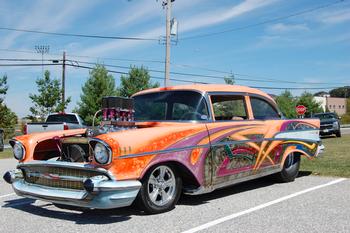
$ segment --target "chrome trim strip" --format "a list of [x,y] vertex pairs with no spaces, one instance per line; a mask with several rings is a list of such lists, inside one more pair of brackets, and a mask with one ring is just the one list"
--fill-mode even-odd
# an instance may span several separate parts
[[[253,142],[274,141],[298,141],[312,143],[317,143],[320,141],[318,140],[314,140],[295,138],[261,138],[259,139],[251,139],[235,141],[229,141],[216,143],[212,144],[208,144],[192,146],[183,147],[179,148],[167,149],[155,151],[139,153],[135,154],[123,155],[116,158],[114,159],[123,159],[139,157],[150,155],[159,154],[171,153],[186,150],[190,150],[200,148],[207,148],[219,146],[231,145],[235,145],[245,143]],[[293,132],[295,131],[290,131]]]

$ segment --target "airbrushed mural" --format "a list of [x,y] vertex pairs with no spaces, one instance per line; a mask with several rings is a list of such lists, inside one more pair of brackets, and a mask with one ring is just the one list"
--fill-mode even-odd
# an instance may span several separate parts
[[137,149],[134,154],[130,153],[118,157],[117,167],[119,167],[115,174],[129,174],[129,177],[136,177],[143,176],[143,172],[148,168],[156,164],[168,161],[176,161],[186,166],[194,175],[200,185],[207,186],[215,185],[230,180],[270,171],[275,172],[281,169],[285,159],[292,152],[297,152],[310,158],[314,157],[317,153],[318,143],[318,130],[316,126],[306,122],[301,121],[279,120],[270,120],[263,123],[246,122],[239,122],[207,123],[206,127],[198,125],[195,129],[193,128],[176,133],[170,133],[150,142],[147,147]]

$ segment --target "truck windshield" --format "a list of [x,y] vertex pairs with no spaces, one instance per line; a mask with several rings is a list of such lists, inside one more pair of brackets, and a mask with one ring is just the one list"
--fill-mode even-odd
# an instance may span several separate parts
[[331,119],[335,119],[337,118],[335,114],[315,114],[314,116],[322,120]]
[[47,122],[62,122],[69,123],[78,124],[78,121],[75,115],[71,114],[57,114],[53,115],[49,115],[46,121]]
[[138,121],[205,121],[209,119],[208,109],[206,103],[205,99],[200,93],[192,91],[164,91],[166,92],[148,93],[150,94],[139,95],[134,97],[135,111],[135,120]]

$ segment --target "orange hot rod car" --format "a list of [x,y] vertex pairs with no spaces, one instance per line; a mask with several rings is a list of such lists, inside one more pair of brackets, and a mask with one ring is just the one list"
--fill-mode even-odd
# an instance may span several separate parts
[[319,136],[320,121],[316,119],[284,119],[270,96],[259,90],[247,87],[234,85],[186,85],[152,89],[140,92],[127,100],[116,97],[109,97],[103,100],[103,121],[98,132],[82,129],[32,134],[16,137],[10,142],[13,148],[15,158],[19,161],[17,168],[6,173],[3,178],[11,184],[18,195],[51,202],[55,204],[101,209],[115,208],[131,205],[135,200],[148,213],[159,213],[172,209],[182,193],[194,195],[208,192],[240,182],[272,174],[285,182],[293,181],[297,176],[300,164],[300,156],[311,158],[316,157],[323,148]]

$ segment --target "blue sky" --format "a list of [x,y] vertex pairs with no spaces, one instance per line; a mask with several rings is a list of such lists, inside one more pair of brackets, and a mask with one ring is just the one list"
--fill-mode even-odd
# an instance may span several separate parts
[[[187,40],[181,38],[246,26],[334,2],[335,0],[219,0],[176,0],[173,5],[173,15],[179,21],[179,41],[171,49],[171,71],[202,74],[207,75],[224,76],[224,72],[233,72],[236,78],[273,79],[284,81],[311,82],[333,82],[327,85],[305,84],[292,84],[277,82],[262,82],[237,80],[237,84],[253,86],[288,87],[324,87],[350,85],[349,73],[350,67],[350,0],[317,11],[239,31],[233,31],[213,36]],[[0,4],[0,27],[6,27],[67,33],[96,34],[112,36],[128,36],[158,38],[165,34],[165,12],[162,8],[161,1],[151,0],[94,0],[55,1],[51,0],[28,0],[8,1],[2,0]],[[69,59],[123,66],[144,65],[150,69],[163,70],[164,64],[157,62],[124,61],[120,59],[164,61],[164,45],[154,41],[129,41],[50,36],[44,35],[0,30],[0,58],[26,58],[41,59],[41,55],[35,53],[34,45],[50,45],[50,52],[43,59],[60,59],[62,52],[66,51]],[[0,67],[0,75],[7,75],[10,88],[5,101],[20,117],[29,114],[30,101],[28,94],[36,92],[35,80],[41,76],[41,67]],[[68,67],[66,84],[67,88],[66,95],[71,96],[73,101],[68,108],[68,112],[75,107],[81,93],[81,87],[88,77],[88,70]],[[217,79],[172,75],[172,78],[218,83],[223,82]],[[52,77],[61,78],[61,67],[44,67],[51,71]],[[279,94],[281,90],[264,90],[270,93]],[[113,74],[118,85],[120,75]],[[162,73],[152,73],[153,76],[163,77]],[[300,94],[303,90],[292,91],[296,95]],[[109,68],[114,70],[127,71],[121,68]],[[5,51],[7,50],[27,51],[25,52]],[[173,85],[184,84],[173,81]],[[222,72],[214,72],[207,69],[217,70]],[[163,81],[154,79],[162,85]],[[0,60],[1,65],[7,63]]]

